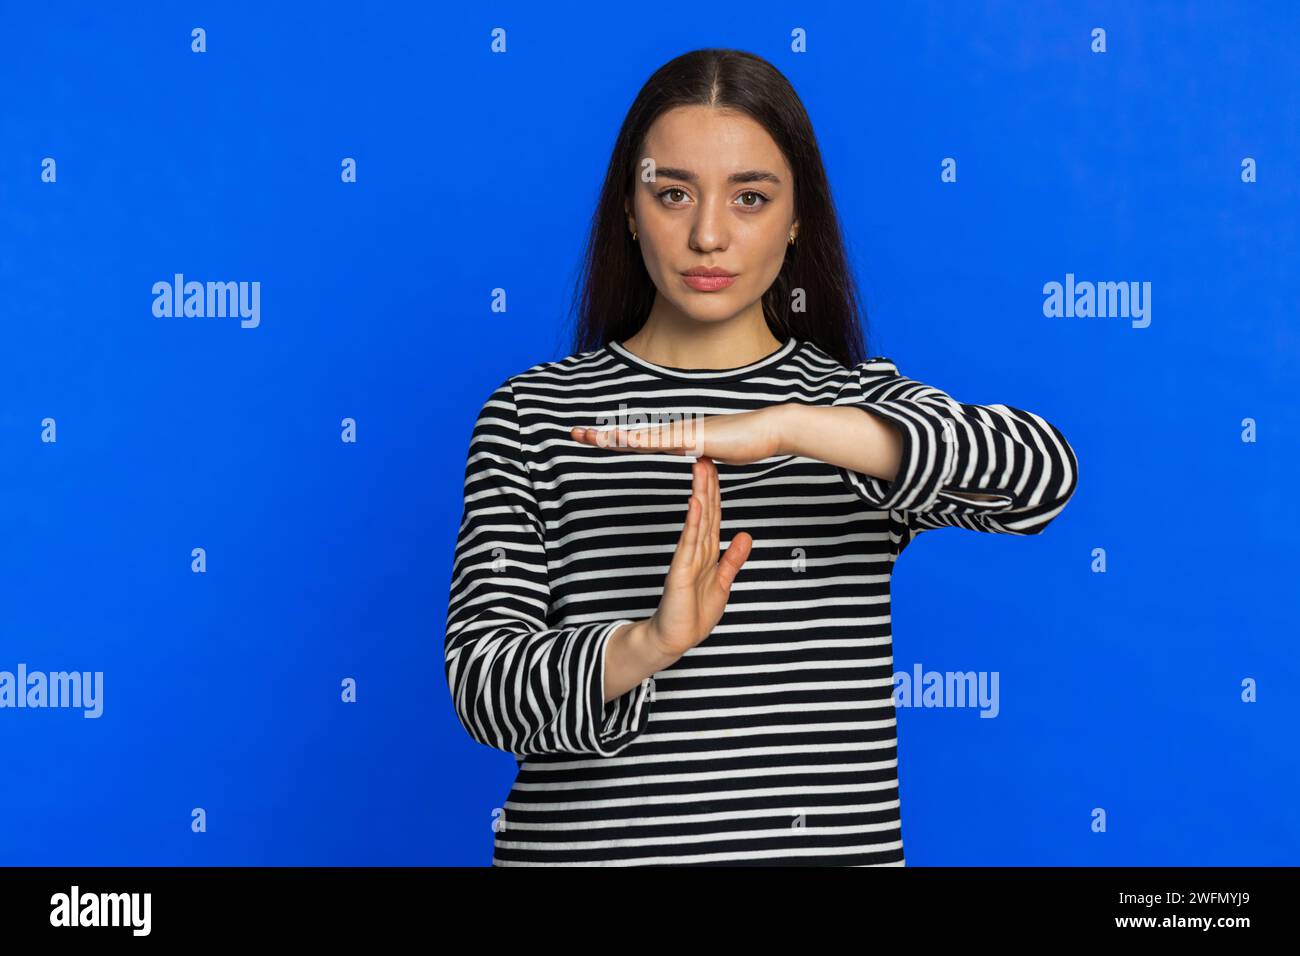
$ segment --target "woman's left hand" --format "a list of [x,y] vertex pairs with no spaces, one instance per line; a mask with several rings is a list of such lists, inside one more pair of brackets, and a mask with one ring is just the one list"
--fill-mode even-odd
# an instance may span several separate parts
[[740,413],[686,418],[680,421],[629,429],[602,429],[574,427],[570,435],[577,441],[596,447],[625,451],[705,457],[721,463],[740,465],[790,453],[785,442],[783,406],[777,405]]

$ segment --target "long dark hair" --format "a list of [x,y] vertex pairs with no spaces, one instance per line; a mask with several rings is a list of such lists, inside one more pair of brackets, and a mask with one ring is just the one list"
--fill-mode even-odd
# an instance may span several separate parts
[[[626,224],[625,200],[631,195],[647,130],[662,113],[680,106],[699,105],[742,111],[764,127],[788,161],[794,176],[794,210],[799,226],[795,245],[787,245],[784,265],[761,301],[765,319],[773,335],[782,342],[791,336],[814,343],[849,368],[867,357],[859,315],[866,319],[849,266],[825,170],[809,117],[788,79],[766,60],[746,52],[728,49],[704,49],[686,53],[664,64],[645,82],[628,111],[615,143],[588,237],[576,293],[578,323],[574,333],[574,352],[588,351],[631,337],[644,325],[657,292]],[[804,312],[791,310],[791,290],[804,289]]]

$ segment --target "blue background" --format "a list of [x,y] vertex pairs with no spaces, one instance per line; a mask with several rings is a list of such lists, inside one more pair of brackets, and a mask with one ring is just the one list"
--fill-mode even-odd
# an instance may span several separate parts
[[[868,310],[868,351],[963,401],[1029,407],[1061,428],[1081,460],[1076,498],[1041,538],[1019,538],[948,529],[924,533],[899,560],[894,586],[895,668],[1000,672],[1000,716],[959,709],[899,710],[903,835],[908,864],[1300,864],[1296,518],[1300,164],[1300,16],[1294,3],[763,3],[682,11],[638,6],[200,4],[5,6],[0,34],[0,502],[0,669],[104,671],[104,716],[90,721],[75,710],[0,710],[0,864],[488,864],[493,810],[505,799],[516,762],[471,741],[454,718],[443,671],[443,629],[470,427],[487,394],[509,374],[570,353],[568,308],[580,252],[616,131],[637,89],[660,63],[692,48],[726,45],[764,55],[790,78],[813,117]],[[1152,282],[1152,325],[1135,330],[1126,319],[1044,318],[1042,286],[1070,272],[1080,280]],[[261,282],[261,320],[154,318],[152,284],[178,272],[197,280]],[[958,159],[958,182],[940,182],[942,158]],[[57,159],[58,183],[40,182],[42,158]],[[342,158],[357,159],[358,183],[340,182]],[[358,703],[339,701],[344,677],[358,681]],[[1090,52],[1092,28],[1107,29],[1107,53]],[[1240,701],[1242,679],[1258,680],[1258,703]],[[793,28],[808,31],[808,53],[790,52]],[[493,27],[507,30],[506,54],[489,51]],[[1245,156],[1258,160],[1258,183],[1240,181]],[[207,53],[190,52],[194,26],[207,29]],[[343,418],[357,419],[357,443],[339,441]],[[207,573],[191,573],[193,547],[207,549]],[[57,444],[39,440],[44,417],[57,420]],[[207,833],[191,833],[192,808],[207,810]],[[1106,809],[1107,833],[1090,831],[1093,807]],[[1241,441],[1242,418],[1257,420],[1258,442]],[[508,291],[508,312],[490,311],[496,287]]]

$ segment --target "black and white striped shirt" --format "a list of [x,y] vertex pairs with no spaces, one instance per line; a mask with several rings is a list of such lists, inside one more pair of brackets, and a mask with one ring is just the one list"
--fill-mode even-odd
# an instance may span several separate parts
[[[847,369],[812,342],[792,339],[768,356],[739,369],[691,371],[650,364],[617,344],[536,365],[502,383],[486,400],[472,433],[465,474],[465,506],[454,557],[446,631],[446,675],[456,714],[474,740],[514,754],[520,766],[495,837],[493,865],[813,864],[902,865],[889,578],[897,555],[922,530],[950,526],[1017,535],[1038,534],[1061,511],[1077,485],[1077,459],[1061,432],[1036,414],[1004,405],[970,405],[901,375],[889,359],[877,357]],[[596,426],[624,412],[720,415],[785,403],[861,406],[900,426],[903,463],[893,483],[796,455],[744,465],[719,464],[722,549],[742,529],[753,537],[753,551],[736,578],[725,613],[711,635],[666,669],[607,704],[603,700],[604,649],[614,627],[654,613],[687,511],[694,458],[587,446],[569,437],[571,426]],[[991,500],[968,499],[961,491],[993,495]]]

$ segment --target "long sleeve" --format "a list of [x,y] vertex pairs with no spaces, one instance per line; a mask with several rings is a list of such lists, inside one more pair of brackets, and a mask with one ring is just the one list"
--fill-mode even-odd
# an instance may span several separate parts
[[[1072,448],[1058,428],[1034,413],[1001,404],[975,405],[960,403],[942,391],[900,375],[893,361],[877,357],[855,366],[832,404],[857,406],[895,425],[902,439],[901,465],[893,482],[843,468],[839,470],[848,487],[875,508],[903,512],[910,532],[947,525],[982,531],[1018,535],[1040,534],[1072,497],[1077,483],[1078,464]],[[993,496],[991,501],[964,496],[970,493]]]
[[520,438],[519,418],[509,379],[493,392],[478,415],[469,446],[464,483],[465,504],[452,567],[445,645],[446,675],[457,716],[475,741],[522,756],[558,753],[612,755],[625,748],[647,726],[652,678],[605,704],[604,699],[605,652],[612,630],[631,619],[598,621],[560,628],[547,627],[550,599],[543,521]]

